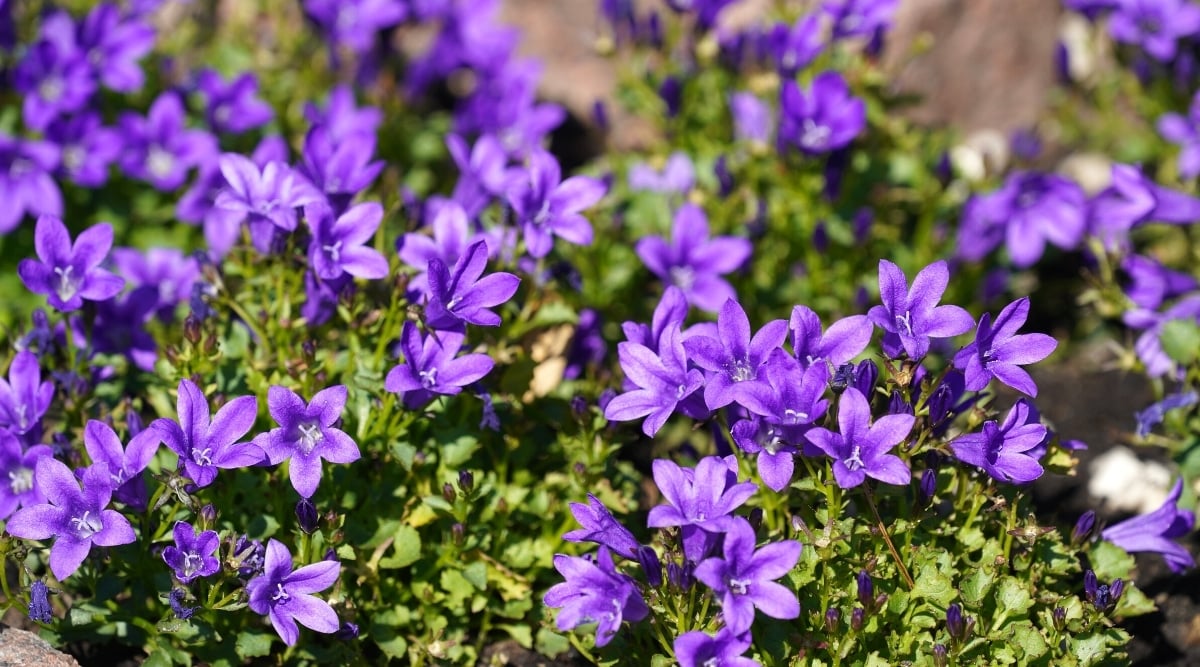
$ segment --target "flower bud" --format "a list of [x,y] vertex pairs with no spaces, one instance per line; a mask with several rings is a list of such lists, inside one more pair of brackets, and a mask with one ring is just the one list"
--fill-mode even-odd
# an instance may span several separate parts
[[823,220],[819,220],[814,229],[812,236],[812,246],[819,252],[823,254],[828,248],[829,244],[829,237],[826,225]]
[[851,629],[856,632],[861,631],[862,628],[865,622],[866,614],[865,610],[861,607],[856,607],[852,612],[850,623]]
[[206,504],[199,510],[199,516],[201,528],[205,530],[210,529],[214,526],[217,515],[217,509],[211,504]]
[[1095,527],[1096,515],[1094,511],[1088,510],[1077,520],[1071,533],[1070,542],[1073,546],[1081,546],[1089,540]]
[[714,173],[717,179],[719,197],[723,199],[728,197],[732,192],[735,185],[733,177],[728,167],[727,156],[721,155],[716,161],[714,165]]
[[949,663],[947,646],[939,643],[934,645],[933,654],[935,667],[947,667]]
[[824,625],[827,632],[832,633],[837,632],[840,620],[840,611],[836,608],[831,608],[825,613],[824,620]]
[[889,401],[888,414],[895,415],[913,415],[913,407],[904,397],[899,391],[893,391]]
[[348,622],[343,622],[339,629],[333,634],[334,638],[345,641],[353,640],[358,638],[360,630],[357,624],[347,621]]
[[474,478],[473,473],[468,470],[460,470],[458,474],[458,485],[463,494],[468,495],[474,490]]
[[693,566],[690,562],[686,562],[681,565],[672,561],[667,563],[667,577],[670,584],[682,592],[688,591],[694,583],[693,570]]
[[319,515],[315,506],[309,498],[303,498],[296,504],[295,513],[300,527],[302,531],[308,534],[314,533],[317,529],[319,522]]
[[184,336],[187,341],[193,345],[199,344],[201,337],[201,332],[199,319],[193,313],[189,313],[185,319],[184,324]]
[[678,115],[681,107],[682,97],[682,85],[678,78],[669,76],[663,80],[658,89],[658,94],[665,104],[668,118],[673,118]]
[[874,600],[874,590],[872,578],[866,570],[860,570],[856,577],[857,587],[857,596],[860,603],[864,608],[873,610]]
[[932,500],[936,493],[937,487],[937,472],[933,469],[927,469],[923,471],[920,481],[918,496],[918,505],[923,507],[929,504]]
[[637,558],[646,576],[649,585],[656,588],[662,585],[663,579],[662,565],[658,557],[657,553],[652,547],[643,545],[637,551]]
[[757,507],[752,509],[748,517],[748,520],[753,530],[757,532],[762,525],[764,520],[764,512],[762,508]]
[[958,603],[954,603],[948,606],[946,614],[946,619],[947,629],[953,641],[960,644],[966,641],[969,635],[970,627],[973,624],[970,619],[963,615],[961,607]]
[[854,371],[854,375],[853,386],[857,389],[866,397],[872,396],[879,376],[879,368],[872,360],[867,359],[858,363]]
[[1065,628],[1066,620],[1066,609],[1062,607],[1055,607],[1052,613],[1052,621],[1055,629],[1061,632]]
[[588,416],[588,406],[587,401],[582,395],[577,394],[571,398],[570,406],[573,415],[578,421],[582,421]]
[[448,482],[442,486],[442,497],[449,503],[453,503],[457,496],[456,492],[452,484]]
[[598,99],[593,103],[592,110],[592,119],[596,126],[601,132],[605,132],[609,131],[610,127],[609,115],[604,101]]
[[457,522],[452,525],[451,530],[453,542],[457,546],[462,546],[465,541],[465,525],[459,522]]

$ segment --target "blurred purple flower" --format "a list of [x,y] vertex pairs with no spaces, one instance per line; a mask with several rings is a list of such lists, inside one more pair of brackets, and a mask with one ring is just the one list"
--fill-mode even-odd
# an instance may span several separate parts
[[1179,145],[1181,149],[1178,159],[1178,170],[1181,178],[1190,179],[1200,174],[1200,90],[1193,97],[1187,115],[1168,113],[1160,117],[1157,124],[1159,133],[1169,142]]
[[185,128],[185,107],[176,92],[165,92],[158,97],[144,118],[132,112],[124,112],[119,119],[119,126],[125,141],[125,151],[120,160],[121,167],[129,176],[146,181],[161,191],[173,191],[184,183],[189,169],[215,157],[218,145],[212,135],[202,130]]
[[34,241],[38,259],[21,259],[16,271],[25,285],[31,292],[46,295],[51,306],[62,312],[78,310],[83,304],[83,300],[105,301],[115,296],[124,287],[124,280],[99,266],[105,261],[112,244],[113,230],[108,223],[99,223],[82,232],[73,243],[66,227],[60,219],[49,216],[43,216],[38,219]]
[[304,117],[313,126],[323,126],[332,142],[338,143],[354,135],[365,135],[373,138],[383,121],[383,114],[379,109],[370,106],[358,107],[355,98],[354,90],[348,85],[340,85],[332,88],[326,106],[322,109],[312,102],[305,104]]
[[9,367],[7,381],[0,377],[0,427],[15,435],[22,436],[29,433],[40,434],[41,419],[51,404],[54,394],[54,386],[52,381],[42,381],[38,357],[29,351],[21,351],[14,356]]
[[1107,188],[1094,196],[1089,203],[1089,232],[1100,239],[1108,249],[1128,246],[1128,233],[1131,229],[1150,222],[1161,222],[1177,224],[1191,224],[1200,218],[1200,199],[1187,194],[1160,186],[1146,177],[1138,167],[1113,163],[1111,183]]
[[80,319],[72,320],[72,332],[78,345],[90,347],[94,353],[123,355],[141,371],[152,372],[157,358],[157,344],[154,338],[147,330],[145,325],[159,307],[158,289],[152,285],[143,285],[127,293],[97,304],[95,318],[88,339],[88,332]]
[[210,68],[205,68],[197,75],[196,88],[203,95],[206,120],[213,132],[242,133],[269,123],[273,117],[274,113],[270,105],[257,97],[258,83],[256,76],[250,72],[243,72],[227,84],[218,72]]
[[690,304],[715,313],[728,300],[736,297],[734,290],[721,276],[739,268],[752,253],[752,245],[748,240],[730,236],[709,237],[708,222],[702,209],[692,204],[684,204],[675,213],[670,241],[658,236],[647,237],[638,241],[635,248],[638,255],[647,268],[665,283],[680,288]]
[[899,0],[825,0],[822,5],[823,11],[830,16],[833,24],[832,39],[843,39],[855,36],[872,36],[879,32],[888,30],[899,4]]
[[367,52],[374,46],[376,34],[380,31],[395,26],[408,18],[408,6],[404,0],[304,0],[304,10],[317,24],[335,47],[344,47],[359,55]]
[[469,151],[465,139],[451,132],[446,137],[446,145],[459,171],[459,177],[451,198],[463,207],[468,217],[475,218],[494,198],[503,196],[508,182],[508,157],[500,143],[494,136],[486,135],[479,137]]
[[56,118],[84,109],[95,92],[97,84],[85,53],[76,42],[75,23],[65,11],[56,11],[45,16],[42,21],[38,40],[30,46],[12,72],[12,85],[21,95],[24,124],[31,129],[42,131]]
[[782,146],[791,145],[810,155],[826,154],[846,146],[866,128],[866,113],[864,101],[851,96],[848,85],[840,73],[832,70],[817,75],[808,91],[802,91],[795,81],[785,81],[782,92],[779,140]]
[[691,190],[695,181],[695,176],[692,162],[685,152],[675,152],[670,155],[660,172],[648,164],[642,162],[631,167],[628,176],[629,189],[665,193],[685,194]]
[[1146,308],[1137,308],[1126,311],[1122,317],[1123,322],[1130,328],[1143,331],[1135,341],[1134,350],[1144,365],[1146,374],[1154,379],[1177,370],[1177,365],[1163,349],[1160,339],[1164,325],[1174,320],[1179,320],[1200,323],[1200,294],[1189,294],[1161,312]]
[[1162,554],[1171,570],[1177,573],[1195,566],[1195,560],[1185,547],[1172,541],[1191,533],[1195,523],[1195,514],[1190,510],[1177,507],[1183,488],[1183,478],[1176,481],[1164,504],[1149,514],[1140,515],[1107,527],[1101,534],[1102,538],[1129,552],[1154,552]]
[[1000,189],[989,194],[973,197],[964,210],[958,237],[958,257],[973,261],[980,261],[1004,239],[1013,264],[1021,268],[1032,266],[1042,257],[1046,241],[1067,251],[1075,248],[1082,239],[1087,227],[1087,202],[1083,190],[1071,180],[1058,175],[1029,172],[1017,172],[1010,175]]
[[0,484],[0,520],[6,519],[20,507],[27,507],[46,502],[35,484],[34,474],[39,458],[53,458],[53,453],[50,447],[43,445],[34,445],[24,449],[19,439],[7,429],[0,429],[0,475],[9,481],[5,484]]
[[353,197],[370,185],[382,171],[385,165],[383,161],[372,161],[376,146],[374,135],[353,134],[336,141],[325,126],[316,126],[309,131],[305,139],[302,162],[298,171],[319,191],[325,193],[336,213],[341,213]]
[[191,298],[193,284],[200,278],[200,267],[195,257],[183,254],[178,248],[152,247],[144,252],[131,248],[117,248],[112,251],[112,259],[117,270],[125,279],[128,285],[135,288],[143,286],[153,287],[157,295],[156,315],[164,322],[172,321],[177,306]]
[[297,208],[321,201],[321,195],[287,165],[279,162],[270,162],[261,169],[249,159],[236,153],[227,153],[220,156],[219,165],[228,187],[217,195],[214,206],[230,213],[227,224],[240,225],[243,221],[248,224],[255,247],[264,254],[269,253],[277,231],[292,232],[298,224]]
[[733,121],[734,135],[736,140],[758,145],[769,145],[773,129],[772,113],[769,105],[752,93],[746,92],[737,92],[730,96],[729,104]]
[[93,111],[86,111],[69,117],[58,119],[46,129],[46,138],[59,147],[61,154],[60,172],[77,185],[90,188],[100,187],[107,182],[109,166],[118,159],[123,149],[121,134],[114,129],[102,126],[100,115]]
[[591,224],[580,212],[594,205],[605,195],[605,187],[599,180],[584,176],[577,176],[562,180],[560,167],[556,159],[547,151],[536,149],[529,155],[526,168],[518,169],[506,195],[522,228],[527,252],[536,259],[546,256],[553,247],[553,236],[558,236],[569,242],[581,245],[590,245],[593,235]]
[[1143,410],[1135,412],[1136,428],[1137,437],[1147,437],[1155,426],[1162,422],[1167,412],[1173,410],[1195,405],[1200,400],[1200,396],[1194,390],[1167,395],[1162,400],[1152,404]]
[[1178,39],[1191,37],[1200,32],[1200,8],[1187,0],[1123,0],[1114,7],[1109,19],[1109,31],[1115,41],[1138,45],[1159,62],[1168,62],[1176,56]]
[[5,193],[5,205],[0,208],[0,234],[7,234],[17,227],[26,213],[42,216],[60,217],[63,213],[63,202],[60,188],[50,173],[60,165],[60,149],[51,142],[16,138],[0,133],[0,192]]
[[120,8],[113,2],[102,2],[92,9],[79,26],[79,43],[100,82],[109,89],[117,92],[128,93],[139,90],[144,84],[144,74],[138,61],[153,50],[156,35],[154,28],[150,24],[140,21],[136,11],[122,17]]
[[823,47],[820,14],[810,14],[799,18],[792,26],[782,23],[776,24],[769,34],[768,39],[772,56],[777,70],[784,79],[794,79],[795,75],[814,60]]

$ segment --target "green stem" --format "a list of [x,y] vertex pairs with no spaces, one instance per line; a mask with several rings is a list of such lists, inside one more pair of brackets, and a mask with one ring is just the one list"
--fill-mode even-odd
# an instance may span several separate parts
[[894,545],[885,525],[882,520],[875,504],[873,497],[873,493],[869,486],[863,486],[864,494],[868,505],[876,521],[877,526],[895,561],[903,578],[911,591],[915,586],[914,582],[904,563]]

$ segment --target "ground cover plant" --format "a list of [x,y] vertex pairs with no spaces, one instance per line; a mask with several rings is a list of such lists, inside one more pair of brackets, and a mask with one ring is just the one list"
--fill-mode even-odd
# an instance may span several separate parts
[[[0,61],[7,75],[0,116],[0,262],[4,262],[0,447],[4,604],[55,645],[123,650],[152,664],[477,664],[501,640],[553,659],[645,665],[1121,664],[1129,637],[1121,622],[1155,608],[1132,581],[1138,552],[1158,553],[1178,572],[1195,565],[1181,538],[1191,532],[1200,326],[1191,224],[1197,218],[1190,119],[1164,114],[1162,134],[1123,154],[1079,117],[1128,113],[1105,86],[1139,86],[1139,104],[1184,112],[1171,85],[1200,28],[1189,2],[1068,2],[1127,47],[1133,67],[1066,82],[1051,144],[1107,150],[1115,159],[1106,186],[1089,190],[1067,173],[1038,167],[1039,140],[1025,135],[1017,168],[979,170],[951,132],[912,126],[877,60],[898,3],[892,0],[779,1],[761,21],[735,29],[720,22],[733,0],[670,0],[652,10],[621,0],[597,2],[597,44],[624,74],[617,101],[595,105],[593,124],[648,123],[655,140],[638,150],[604,151],[579,165],[562,160],[567,110],[536,96],[541,64],[518,55],[520,31],[499,21],[493,0],[317,0],[228,4],[135,0],[127,2],[0,2]],[[1160,381],[1161,400],[1138,414],[1138,437],[1175,453],[1181,475],[1160,509],[1105,526],[1090,512],[1069,523],[1035,514],[1028,485],[1046,475],[1074,475],[1081,442],[1041,418],[1032,368],[1069,353],[1086,328],[1036,319],[1042,271],[1066,260],[1080,265],[1078,322],[1114,321],[1090,336],[1140,334],[1124,361]]]

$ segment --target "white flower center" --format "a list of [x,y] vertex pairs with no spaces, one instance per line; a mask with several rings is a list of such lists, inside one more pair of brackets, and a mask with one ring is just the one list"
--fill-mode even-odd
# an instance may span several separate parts
[[832,132],[830,128],[823,125],[819,125],[811,119],[805,119],[803,125],[803,130],[800,139],[800,143],[803,147],[811,149],[817,149],[824,148],[827,144],[831,136]]
[[422,384],[427,389],[432,389],[437,383],[437,368],[431,368],[431,369],[419,371],[418,374]]
[[69,523],[74,530],[76,534],[77,539],[84,540],[90,539],[94,535],[104,528],[98,516],[92,516],[89,510],[83,512],[82,516],[71,518]]
[[73,275],[73,266],[67,266],[65,267],[55,267],[53,270],[58,277],[58,286],[54,289],[61,300],[66,301],[70,299],[78,292],[80,279]]
[[306,455],[310,454],[316,446],[322,442],[324,437],[320,425],[312,422],[306,422],[299,425],[300,437],[297,444],[302,453]]
[[149,147],[146,163],[146,168],[149,174],[153,177],[162,179],[170,175],[175,167],[175,157],[171,153],[156,145]]
[[27,493],[33,488],[33,470],[23,467],[20,467],[7,473],[10,481],[10,489],[14,495],[19,495]]
[[852,449],[850,456],[844,461],[844,464],[848,470],[853,471],[860,469],[864,467],[864,463],[861,457],[861,446],[855,445]]
[[728,582],[728,586],[731,593],[735,595],[746,595],[752,582],[750,579],[745,579],[731,578]]

